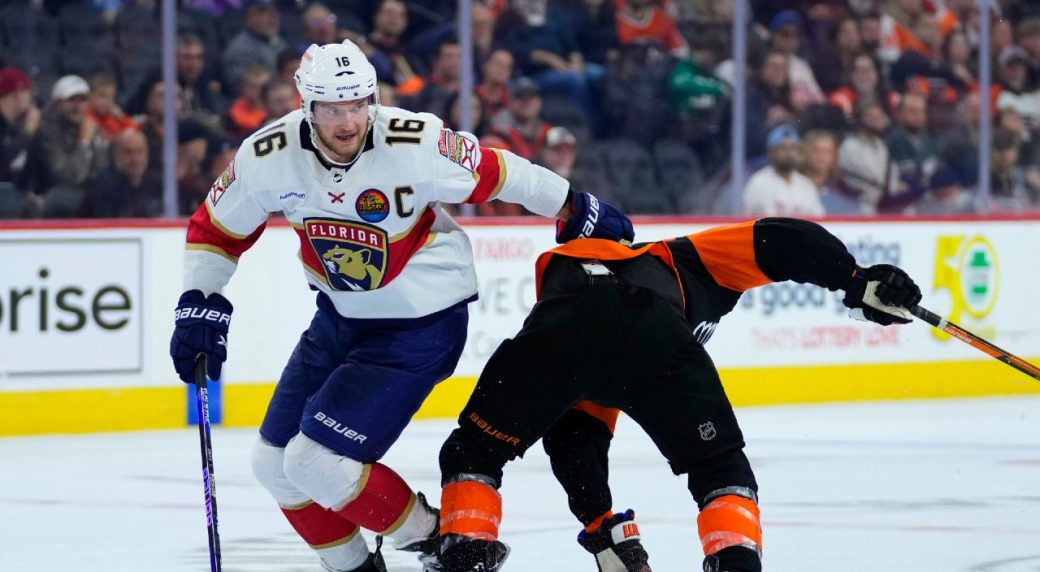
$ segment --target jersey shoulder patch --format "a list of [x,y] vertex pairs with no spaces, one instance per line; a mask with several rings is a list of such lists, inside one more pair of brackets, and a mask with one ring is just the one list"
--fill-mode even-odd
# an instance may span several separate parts
[[479,164],[479,144],[473,135],[463,132],[456,132],[446,128],[441,128],[437,144],[438,153],[450,161],[471,172],[476,170]]

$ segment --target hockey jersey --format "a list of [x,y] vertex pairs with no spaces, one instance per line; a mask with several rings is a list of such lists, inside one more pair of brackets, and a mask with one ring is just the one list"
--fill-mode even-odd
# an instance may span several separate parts
[[259,237],[270,215],[283,213],[300,239],[299,257],[311,287],[328,295],[341,316],[356,318],[417,318],[476,297],[477,287],[471,244],[459,225],[440,207],[440,202],[478,204],[494,199],[518,203],[535,213],[552,218],[564,206],[569,186],[566,180],[507,151],[479,147],[475,135],[447,130],[436,116],[389,107],[380,107],[357,160],[347,168],[327,162],[315,149],[309,124],[298,109],[247,138],[189,222],[185,260],[185,289],[199,289],[206,293],[222,290],[234,272],[239,258]]
[[[766,218],[750,222],[713,228],[686,236],[630,247],[617,242],[599,239],[576,240],[542,254],[536,263],[536,283],[539,300],[567,288],[566,283],[581,279],[580,270],[566,261],[595,260],[607,267],[620,283],[648,288],[673,302],[677,311],[690,325],[697,340],[704,345],[710,338],[722,317],[732,310],[745,290],[771,283],[789,280],[817,285],[833,290],[845,289],[852,277],[856,261],[841,241],[818,224],[798,219],[784,218]],[[552,264],[555,268],[551,280],[545,279]]]

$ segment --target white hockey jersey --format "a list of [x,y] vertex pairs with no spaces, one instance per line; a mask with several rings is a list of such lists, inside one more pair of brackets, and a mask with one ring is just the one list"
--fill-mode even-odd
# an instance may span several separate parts
[[479,147],[475,135],[447,130],[436,116],[381,106],[357,161],[346,169],[329,164],[315,150],[302,111],[295,111],[248,137],[189,223],[185,261],[185,289],[199,289],[206,293],[221,291],[237,267],[238,257],[256,241],[272,213],[282,212],[301,239],[299,255],[309,284],[328,295],[341,315],[354,318],[418,318],[475,297],[477,285],[470,242],[457,223],[440,208],[439,202],[478,204],[493,199],[519,203],[534,213],[553,218],[564,204],[569,186],[566,180],[507,151]]

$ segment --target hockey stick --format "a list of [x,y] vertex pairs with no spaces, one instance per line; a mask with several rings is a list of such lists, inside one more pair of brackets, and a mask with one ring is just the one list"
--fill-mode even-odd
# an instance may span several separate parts
[[215,486],[207,384],[207,356],[201,353],[195,357],[194,372],[194,382],[196,389],[196,407],[198,420],[201,448],[204,494],[206,509],[210,564],[211,572],[221,572],[221,556],[218,530],[217,505],[215,493]]
[[909,309],[913,315],[940,330],[1014,368],[1040,381],[1040,368],[1033,364],[1006,351],[932,312],[916,304]]

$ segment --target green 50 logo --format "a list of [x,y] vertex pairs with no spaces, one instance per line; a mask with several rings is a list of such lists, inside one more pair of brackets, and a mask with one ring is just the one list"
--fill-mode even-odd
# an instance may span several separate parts
[[[999,287],[999,270],[995,248],[987,239],[981,236],[968,237],[962,236],[940,236],[937,243],[933,291],[947,290],[951,297],[951,307],[947,315],[950,321],[959,322],[965,314],[977,320],[981,320],[991,312],[996,303]],[[949,335],[934,329],[933,334],[937,339],[944,340],[949,339]]]

